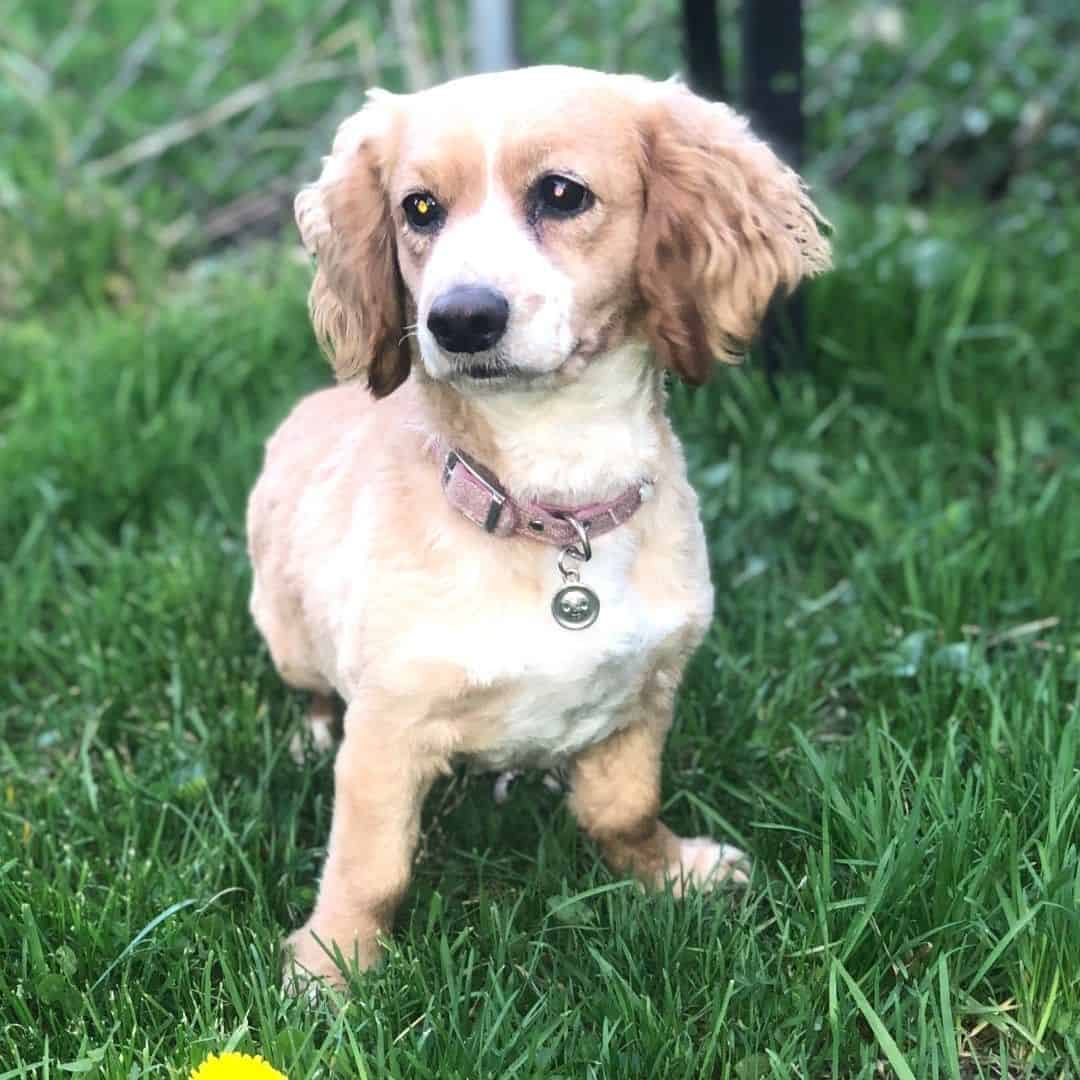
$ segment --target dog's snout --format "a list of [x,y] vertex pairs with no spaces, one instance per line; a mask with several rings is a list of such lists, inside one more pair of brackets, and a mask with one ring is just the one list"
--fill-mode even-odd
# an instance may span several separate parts
[[454,286],[438,296],[432,304],[427,317],[427,326],[442,348],[452,353],[478,353],[492,348],[505,333],[509,317],[509,304],[504,294],[485,286]]

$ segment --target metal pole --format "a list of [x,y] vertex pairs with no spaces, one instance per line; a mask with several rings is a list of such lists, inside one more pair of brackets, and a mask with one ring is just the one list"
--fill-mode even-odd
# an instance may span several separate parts
[[512,69],[517,66],[517,59],[514,4],[513,0],[470,0],[469,12],[473,71],[488,72]]

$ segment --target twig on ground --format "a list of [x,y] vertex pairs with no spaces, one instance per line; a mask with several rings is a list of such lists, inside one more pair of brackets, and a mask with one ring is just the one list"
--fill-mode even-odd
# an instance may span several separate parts
[[205,91],[223,70],[227,59],[245,28],[261,13],[265,6],[265,0],[253,0],[248,5],[227,28],[208,42],[205,47],[205,59],[195,70],[185,87],[184,94],[186,99],[193,103],[197,96]]
[[865,156],[873,150],[888,129],[884,122],[895,109],[903,93],[921,78],[945,52],[961,29],[959,20],[946,25],[924,45],[886,95],[869,110],[865,127],[866,135],[844,148],[842,153],[831,160],[828,153],[822,155],[821,163],[832,184],[842,180],[861,163]]
[[1004,643],[1014,641],[1037,634],[1044,630],[1056,627],[1060,624],[1060,616],[1051,616],[1017,625],[991,635],[986,642],[988,648]]
[[329,57],[345,51],[350,46],[355,48],[357,66],[361,74],[364,88],[378,85],[380,78],[380,61],[379,50],[365,22],[359,19],[354,19],[339,27],[322,40],[317,53],[322,57]]
[[[274,114],[274,104],[268,99],[263,99],[245,118],[222,146],[220,157],[221,163],[215,181],[220,190],[248,159],[252,140],[266,125]],[[287,54],[279,64],[279,68],[286,70],[298,67],[301,63],[310,61],[320,51],[316,46],[317,35],[343,10],[347,0],[328,0],[304,23],[302,31]],[[325,53],[319,58],[330,59]]]
[[79,0],[64,29],[56,38],[45,52],[41,60],[43,67],[52,75],[61,64],[84,33],[87,24],[100,4],[100,0]]
[[89,176],[100,179],[116,174],[143,161],[159,157],[172,148],[219,126],[269,97],[295,87],[336,79],[352,70],[351,65],[339,62],[322,62],[295,69],[282,70],[269,78],[252,82],[227,95],[208,108],[179,120],[166,124],[116,151],[86,165]]
[[[1045,630],[1057,628],[1062,620],[1057,616],[1050,616],[1019,624],[987,635],[984,642],[985,648],[990,649],[1003,644],[1013,643],[1038,634]],[[985,628],[977,624],[964,624],[961,629],[965,636],[979,638],[986,633]],[[1037,648],[1062,650],[1062,646],[1056,646],[1040,639],[1030,643]]]
[[[185,86],[177,103],[177,111],[190,111],[197,107],[200,97],[223,70],[242,32],[261,12],[265,6],[265,0],[253,0],[226,29],[209,40],[203,47],[205,57],[202,63],[197,67]],[[127,182],[127,189],[133,194],[139,193],[154,176],[153,163],[147,160],[139,166]]]
[[204,238],[211,243],[229,241],[239,234],[265,230],[266,225],[285,219],[294,194],[294,185],[288,179],[269,185],[269,190],[244,195],[216,209],[207,217],[200,230]]
[[1028,42],[1035,32],[1035,23],[1015,20],[1011,34],[998,43],[987,64],[983,65],[977,76],[968,86],[964,94],[955,101],[951,122],[941,125],[934,138],[920,148],[920,155],[931,160],[939,156],[964,132],[965,114],[971,106],[984,100],[994,80],[1004,70],[1009,70],[1011,58]]
[[102,133],[113,104],[135,83],[158,43],[179,0],[159,0],[156,10],[142,31],[120,56],[116,74],[94,99],[94,109],[82,130],[72,143],[71,156],[75,163],[81,162]]

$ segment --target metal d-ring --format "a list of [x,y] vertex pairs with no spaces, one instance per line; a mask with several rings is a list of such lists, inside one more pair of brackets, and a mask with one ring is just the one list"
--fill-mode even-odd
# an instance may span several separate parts
[[568,557],[580,563],[587,563],[592,558],[592,551],[586,528],[577,518],[566,513],[560,517],[571,525],[577,535],[578,543],[572,543],[565,546],[561,549],[557,562],[557,566],[564,582],[577,582],[579,578],[578,568],[566,566],[565,561]]
[[574,529],[579,541],[578,545],[568,545],[564,550],[580,561],[587,562],[592,558],[592,550],[588,535],[587,527],[578,519],[572,515],[566,513],[562,518]]

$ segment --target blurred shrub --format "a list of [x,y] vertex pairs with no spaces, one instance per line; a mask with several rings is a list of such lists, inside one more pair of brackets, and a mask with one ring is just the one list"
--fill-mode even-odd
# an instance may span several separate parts
[[[369,84],[399,89],[460,74],[466,68],[466,0],[39,0],[7,6],[0,30],[0,230],[8,243],[0,274],[0,314],[48,303],[72,292],[90,299],[123,300],[153,268],[152,248],[182,261],[217,244],[281,226],[297,183],[313,173],[339,119],[358,107]],[[1080,10],[1074,0],[991,0],[963,9],[929,0],[892,4],[868,0],[806,0],[806,105],[811,143],[811,173],[849,196],[894,203],[951,193],[991,200],[1007,194],[1047,208],[1076,204],[1080,195]],[[608,0],[595,4],[518,2],[523,62],[570,63],[668,76],[682,64],[679,0]],[[730,0],[725,26],[729,86],[738,87],[738,10]]]
[[833,183],[850,193],[894,202],[955,191],[991,199],[1016,191],[1026,200],[1059,205],[1076,202],[1080,193],[1080,173],[1076,168],[1080,140],[1080,7],[1072,0],[990,0],[964,8],[920,1],[903,4],[868,3],[864,0],[821,0],[808,6],[808,83],[806,106],[819,165]]

